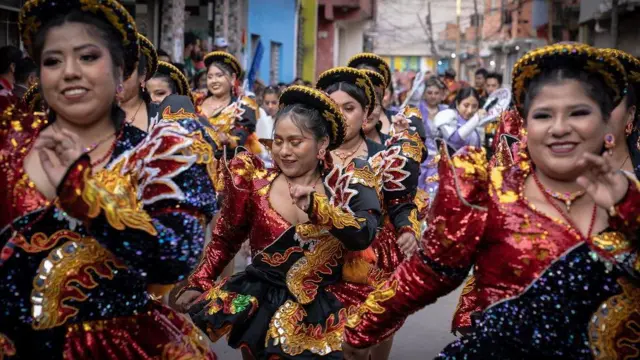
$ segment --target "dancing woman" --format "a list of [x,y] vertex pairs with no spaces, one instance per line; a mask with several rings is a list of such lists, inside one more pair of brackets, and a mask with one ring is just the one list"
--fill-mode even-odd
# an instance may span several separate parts
[[123,88],[117,99],[120,106],[126,114],[126,121],[146,132],[152,122],[151,118],[157,116],[157,109],[151,104],[151,98],[147,92],[145,83],[155,74],[158,67],[158,59],[155,47],[147,38],[138,33],[138,39],[140,50],[140,55],[137,66],[129,77],[123,83]]
[[209,359],[214,358],[197,329],[177,313],[151,300],[146,293],[147,285],[174,283],[186,276],[195,265],[204,240],[204,229],[215,208],[215,198],[204,161],[213,150],[202,135],[202,127],[190,116],[157,125],[150,135],[125,122],[124,112],[117,106],[115,98],[122,82],[135,69],[139,51],[135,22],[117,0],[45,1],[31,0],[24,5],[19,16],[22,41],[38,65],[42,95],[49,107],[49,115],[22,112],[17,108],[8,109],[0,119],[0,188],[3,210],[0,214],[0,297],[3,309],[0,315],[0,357],[71,359],[102,358],[158,358],[174,354]]
[[[570,258],[576,248],[588,249],[610,261],[619,250],[621,262],[634,258],[635,244],[607,235],[607,227],[625,233],[635,228],[638,189],[618,173],[603,176],[602,171],[615,171],[607,156],[600,156],[604,147],[613,148],[612,135],[607,136],[611,111],[622,100],[627,84],[624,68],[613,56],[585,45],[564,44],[546,47],[525,55],[514,67],[514,95],[518,111],[524,120],[528,138],[510,149],[488,171],[483,151],[467,147],[452,158],[442,145],[440,168],[440,186],[433,208],[435,214],[423,239],[422,250],[400,266],[383,289],[396,294],[388,300],[380,301],[376,314],[367,314],[353,323],[355,327],[346,331],[347,357],[356,358],[367,352],[352,348],[366,348],[388,335],[394,323],[451,291],[461,284],[473,265],[473,276],[467,281],[453,321],[453,329],[468,332],[490,333],[495,340],[500,333],[503,340],[512,342],[507,348],[495,344],[492,350],[504,357],[510,351],[533,349],[541,354],[560,354],[570,342],[582,350],[564,354],[584,354],[584,335],[587,328],[588,309],[597,310],[591,306],[617,290],[612,286],[609,290],[564,297],[561,291],[553,291],[546,297],[536,293],[525,302],[531,311],[527,313],[526,323],[548,325],[560,321],[576,331],[546,331],[542,334],[535,332],[536,326],[528,327],[514,307],[502,314],[502,331],[494,332],[485,312],[488,307],[524,293],[544,275],[553,276],[548,270]],[[542,305],[548,310],[549,298],[556,304],[562,299],[592,304],[579,309],[577,317],[560,304],[564,317],[551,318],[531,307]],[[587,283],[592,272],[584,273],[580,279],[554,271],[554,288]],[[474,354],[463,349],[468,337],[444,352],[454,357]],[[599,273],[592,278],[597,282],[604,279]],[[507,323],[524,324],[516,330]],[[598,285],[584,289],[603,289]],[[481,326],[476,325],[476,319],[482,319]],[[608,212],[614,204],[617,211]],[[559,342],[543,342],[551,338]],[[488,351],[483,358],[491,357]]]
[[[272,152],[276,169],[265,169],[259,158],[248,152],[239,153],[225,168],[224,176],[226,197],[210,243],[198,268],[189,279],[187,288],[178,304],[187,305],[199,296],[189,312],[196,325],[206,330],[213,341],[228,333],[229,346],[242,349],[244,359],[269,359],[275,356],[286,359],[342,358],[340,343],[348,311],[356,311],[355,304],[366,297],[365,288],[343,303],[334,292],[352,289],[342,283],[342,267],[346,252],[363,250],[371,244],[378,225],[381,211],[376,193],[374,175],[366,161],[357,161],[342,168],[332,166],[330,151],[338,147],[344,139],[346,126],[344,118],[334,103],[324,94],[314,89],[301,86],[291,86],[280,97],[280,111],[276,114]],[[215,283],[217,276],[238,251],[248,236],[253,259],[245,271]]]
[[[371,108],[376,106],[375,90],[366,72],[348,67],[339,67],[327,71],[320,75],[317,84],[318,88],[328,93],[338,105],[347,120],[347,130],[344,144],[332,153],[336,161],[345,166],[355,159],[368,161],[372,165],[378,182],[378,194],[383,205],[384,216],[381,228],[372,246],[373,254],[364,253],[357,257],[349,259],[344,279],[357,283],[371,282],[371,274],[380,271],[374,282],[384,279],[401,263],[406,255],[410,255],[417,247],[417,239],[420,235],[420,224],[418,220],[418,210],[414,202],[416,192],[419,165],[426,155],[422,141],[417,133],[409,130],[399,131],[382,145],[366,138],[362,129]],[[381,359],[387,358],[391,347],[391,342],[387,342],[385,348],[378,351]],[[419,113],[415,111],[411,114],[398,118],[397,121],[405,121],[405,127],[409,126],[408,118],[419,117]],[[363,266],[366,259],[371,266]]]
[[156,71],[151,78],[146,81],[146,89],[152,102],[156,104],[160,104],[170,95],[175,94],[188,97],[193,98],[192,94],[190,90],[189,83],[183,72],[173,65],[159,60]]

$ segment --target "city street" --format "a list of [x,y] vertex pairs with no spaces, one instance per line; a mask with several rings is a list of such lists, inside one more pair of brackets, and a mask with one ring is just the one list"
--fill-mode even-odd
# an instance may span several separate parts
[[[451,319],[457,303],[462,286],[453,293],[441,299],[436,303],[411,316],[395,337],[391,360],[431,359],[448,344],[456,338],[450,331]],[[227,346],[225,337],[213,345],[220,360],[242,360],[240,352]],[[236,257],[236,270],[241,270],[241,265]]]

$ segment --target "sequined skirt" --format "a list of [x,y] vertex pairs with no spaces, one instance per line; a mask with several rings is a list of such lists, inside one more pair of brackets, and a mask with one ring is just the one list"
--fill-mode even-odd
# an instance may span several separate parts
[[616,268],[608,269],[604,262],[593,255],[587,245],[582,244],[557,260],[520,295],[489,307],[483,314],[471,333],[449,345],[436,359],[571,359],[624,360],[640,358],[640,335],[637,331],[640,320],[640,291],[637,284],[627,278],[625,273]]
[[346,306],[356,306],[364,301],[370,289],[367,285],[339,283],[321,287],[311,303],[301,305],[290,292],[281,277],[261,271],[250,265],[247,270],[220,281],[210,290],[202,295],[189,312],[195,324],[206,332],[212,341],[216,341],[221,337],[227,334],[229,347],[247,349],[257,359],[342,359],[341,344],[347,316]]
[[210,348],[210,344],[205,335],[184,316],[156,302],[152,302],[148,311],[134,316],[106,320],[92,321],[71,325],[67,329],[64,347],[64,359],[77,360],[91,359],[95,360],[130,359],[192,359],[215,360],[216,356]]

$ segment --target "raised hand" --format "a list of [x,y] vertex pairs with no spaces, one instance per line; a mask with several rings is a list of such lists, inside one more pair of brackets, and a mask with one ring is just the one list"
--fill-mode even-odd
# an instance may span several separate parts
[[581,176],[576,179],[577,183],[584,188],[587,193],[594,201],[597,205],[605,209],[609,209],[622,200],[626,194],[629,184],[628,179],[622,172],[612,167],[611,162],[612,156],[608,152],[600,156],[588,153],[583,154],[582,158],[578,161],[577,165],[584,170]]
[[397,114],[392,117],[392,121],[395,133],[401,133],[401,132],[406,130],[409,128],[410,124],[409,120],[402,114]]
[[308,186],[292,185],[290,188],[290,195],[293,202],[296,206],[305,212],[308,210],[310,201],[310,194],[316,190],[312,187]]
[[57,188],[71,165],[82,155],[83,151],[81,143],[78,136],[64,129],[60,132],[51,134],[40,134],[34,146],[38,153],[42,167],[51,184]]

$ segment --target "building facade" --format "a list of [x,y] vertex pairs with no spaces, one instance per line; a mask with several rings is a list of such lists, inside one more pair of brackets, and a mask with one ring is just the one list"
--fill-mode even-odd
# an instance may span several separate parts
[[365,50],[365,35],[374,16],[375,0],[318,0],[318,21],[316,43],[316,76],[333,67],[346,64],[350,57]]
[[579,34],[579,41],[598,47],[609,47],[616,48],[630,53],[635,56],[640,56],[640,44],[638,41],[638,23],[640,23],[640,0],[625,0],[619,1],[618,11],[618,38],[614,41],[611,26],[612,10],[611,1],[595,0],[585,0],[580,3],[579,10],[579,21],[580,25]]
[[281,82],[290,83],[296,76],[297,69],[296,58],[298,37],[297,32],[298,5],[296,0],[248,0],[248,20],[247,24],[248,46],[253,56],[260,42],[263,48],[263,55],[261,60],[257,78],[262,80],[266,84],[276,84]]

